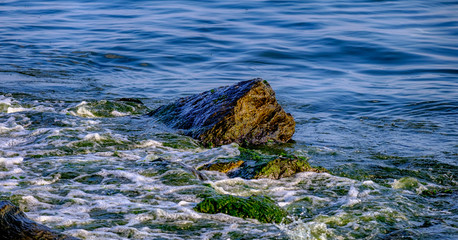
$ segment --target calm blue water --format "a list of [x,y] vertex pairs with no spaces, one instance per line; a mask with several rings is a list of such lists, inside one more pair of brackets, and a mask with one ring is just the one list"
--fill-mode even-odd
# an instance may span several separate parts
[[[0,1],[0,161],[5,171],[0,173],[2,198],[14,198],[35,219],[72,235],[90,239],[158,238],[235,239],[240,235],[252,239],[317,239],[399,239],[406,235],[410,239],[455,239],[458,235],[457,177],[458,168],[458,1],[346,1],[126,1],[7,1]],[[143,145],[146,140],[163,144],[161,128],[143,117],[128,118],[115,114],[108,118],[96,118],[76,109],[88,102],[101,102],[122,97],[140,98],[151,109],[181,97],[260,76],[269,81],[283,107],[294,116],[297,123],[294,143],[279,147],[289,152],[310,157],[310,162],[330,169],[334,176],[303,176],[290,186],[291,180],[271,183],[270,188],[281,187],[293,197],[287,198],[274,191],[265,193],[280,202],[297,220],[294,224],[277,226],[191,215],[192,206],[199,201],[196,194],[175,196],[172,200],[157,199],[161,206],[126,204],[146,195],[133,196],[124,193],[110,205],[94,206],[87,202],[104,198],[106,192],[91,192],[78,181],[69,180],[65,183],[40,172],[57,162],[69,164],[87,159],[98,162],[98,168],[86,172],[107,178],[107,171],[122,171],[109,165],[114,162],[133,171],[126,171],[135,187],[152,184],[131,176],[141,171],[140,165],[124,165],[123,157],[107,155],[112,149],[100,143],[101,139],[118,139],[125,160],[138,161],[164,155],[195,167],[216,157],[214,151],[232,152],[221,147],[215,150],[153,149],[156,143]],[[96,225],[97,219],[110,219],[110,215],[90,214],[95,209],[110,209],[120,204],[126,207],[116,212],[128,223],[112,222]],[[50,200],[58,191],[68,190],[84,192],[75,203],[57,204]],[[126,213],[133,209],[168,212],[142,218],[158,220],[157,224],[147,224]],[[66,146],[71,148],[83,140],[97,142],[82,151],[47,154],[54,148]],[[165,229],[160,227],[161,217],[183,221],[183,226]],[[212,184],[225,186],[226,193],[245,195],[224,180],[217,177]],[[310,180],[325,192],[331,185],[340,187],[327,193],[314,192],[303,184]],[[254,181],[241,181],[256,193],[264,189]],[[312,211],[299,200],[305,196],[315,198]],[[81,216],[69,214],[76,204],[89,213]],[[57,219],[45,218],[55,208],[62,212]],[[44,196],[35,196],[45,186],[55,189]],[[402,178],[414,181],[413,186],[397,186]],[[73,200],[77,194],[61,193],[60,197]],[[355,205],[341,202],[342,198],[361,201]],[[159,193],[176,190],[157,186]],[[427,197],[426,190],[440,192]],[[90,186],[102,188],[106,187],[101,183]],[[47,155],[41,158],[30,158],[35,155]],[[196,219],[206,218],[205,224]]]

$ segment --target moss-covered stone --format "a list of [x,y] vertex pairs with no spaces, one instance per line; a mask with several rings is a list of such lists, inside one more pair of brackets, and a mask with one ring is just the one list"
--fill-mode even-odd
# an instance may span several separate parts
[[252,196],[247,198],[229,195],[218,195],[206,198],[194,208],[197,212],[213,214],[222,213],[237,217],[256,219],[260,222],[265,223],[279,223],[285,220],[287,216],[287,212],[280,207],[270,198],[263,196]]
[[241,82],[231,86],[222,87],[180,99],[173,103],[160,107],[148,114],[176,129],[182,130],[184,134],[202,141],[206,146],[217,146],[227,144],[234,142],[241,144],[261,144],[269,142],[286,142],[290,140],[295,130],[295,123],[291,114],[285,112],[275,99],[275,93],[269,84],[258,78]]
[[311,167],[306,159],[298,158],[293,158],[279,157],[269,162],[259,170],[259,172],[253,177],[256,179],[263,178],[278,179],[291,176],[297,173],[307,171],[321,172],[320,170]]
[[247,179],[258,179],[263,178],[278,179],[292,176],[297,173],[306,171],[321,172],[329,172],[322,167],[313,167],[308,163],[308,159],[303,157],[298,157],[293,155],[283,154],[279,156],[262,154],[256,151],[239,147],[240,155],[234,158],[226,159],[219,159],[214,162],[204,165],[199,170],[216,171],[227,173],[229,177],[239,177]]

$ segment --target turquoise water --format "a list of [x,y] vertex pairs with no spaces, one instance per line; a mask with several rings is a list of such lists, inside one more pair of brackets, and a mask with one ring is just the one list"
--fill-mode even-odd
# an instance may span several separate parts
[[[75,1],[0,1],[0,197],[17,203],[33,219],[71,235],[88,239],[457,239],[458,111],[458,2],[454,1],[161,1]],[[268,151],[282,151],[310,158],[311,164],[326,167],[332,173],[303,173],[287,179],[263,181],[257,180],[228,179],[223,175],[206,172],[210,180],[202,183],[188,174],[182,165],[197,167],[214,160],[239,154],[237,146],[230,145],[207,150],[191,139],[177,135],[141,114],[177,98],[260,76],[269,81],[283,107],[294,116],[297,124],[293,143],[269,147]],[[261,194],[270,196],[289,212],[294,222],[287,224],[264,224],[223,215],[207,215],[191,210],[200,200],[199,193],[213,191],[242,196]],[[137,106],[133,109],[111,101],[122,97],[140,98],[148,109]],[[152,161],[158,157],[168,159],[172,165],[159,171]]]

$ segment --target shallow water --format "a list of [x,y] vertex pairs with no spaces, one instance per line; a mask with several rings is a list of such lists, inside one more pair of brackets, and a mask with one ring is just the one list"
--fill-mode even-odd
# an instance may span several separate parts
[[[70,1],[0,1],[0,160],[0,197],[17,203],[30,218],[71,235],[85,239],[402,239],[457,239],[458,109],[458,17],[458,1],[259,1],[128,1],[97,2]],[[297,124],[293,143],[259,149],[264,152],[282,152],[309,157],[311,164],[329,169],[331,173],[303,173],[281,180],[253,180],[229,179],[224,175],[205,171],[209,180],[201,181],[186,170],[215,160],[239,155],[238,146],[232,145],[207,150],[191,139],[177,135],[142,114],[174,99],[259,76],[269,81],[283,107],[294,116]],[[200,194],[213,191],[242,196],[257,194],[267,195],[288,211],[293,221],[287,224],[262,224],[250,219],[240,219],[222,214],[212,215],[197,213],[192,208],[202,199]],[[147,107],[119,105],[111,100],[123,97],[140,98]],[[154,160],[160,157],[169,160],[171,164],[161,164]]]

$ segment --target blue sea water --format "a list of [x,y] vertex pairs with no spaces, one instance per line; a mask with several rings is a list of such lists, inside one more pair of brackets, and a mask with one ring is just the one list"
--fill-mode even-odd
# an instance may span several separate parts
[[[457,173],[458,169],[458,2],[450,0],[373,1],[367,0],[258,1],[124,1],[28,1],[0,0],[0,165],[0,190],[2,198],[16,201],[33,219],[78,237],[90,239],[244,239],[454,239],[458,237]],[[170,186],[154,176],[145,177],[141,163],[160,156],[195,167],[219,157],[228,157],[238,150],[233,146],[210,149],[165,146],[172,137],[165,137],[162,127],[144,117],[113,113],[108,117],[98,117],[89,105],[124,97],[139,98],[151,109],[181,97],[260,76],[269,81],[283,107],[294,116],[297,124],[293,143],[277,147],[294,154],[310,157],[310,163],[328,168],[332,174],[303,174],[291,179],[261,183],[254,180],[231,180],[215,175],[210,182],[217,191],[236,195],[265,194],[279,202],[295,219],[291,224],[269,225],[221,216],[213,217],[193,212],[192,208],[199,200],[198,193],[184,193],[183,186]],[[125,179],[126,190],[110,195],[104,189],[117,189],[108,180],[112,178],[116,180]],[[62,177],[73,168],[87,175],[74,178]],[[104,179],[94,182],[81,180],[86,176]],[[77,150],[64,152],[63,147]],[[158,197],[148,196],[153,191]]]

